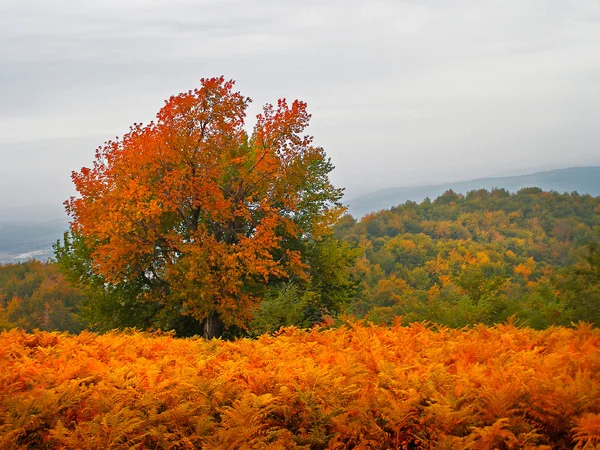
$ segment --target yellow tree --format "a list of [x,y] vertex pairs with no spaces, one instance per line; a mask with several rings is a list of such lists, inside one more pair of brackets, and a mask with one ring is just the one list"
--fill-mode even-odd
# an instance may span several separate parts
[[[200,88],[170,98],[149,125],[134,124],[122,139],[108,142],[97,150],[93,167],[74,172],[72,177],[79,195],[65,202],[71,218],[71,232],[87,250],[88,270],[102,279],[103,284],[121,285],[135,282],[135,301],[156,303],[202,322],[205,338],[220,336],[224,325],[245,326],[269,281],[310,278],[310,268],[302,256],[307,242],[321,239],[344,210],[339,203],[343,191],[332,186],[327,176],[333,168],[323,149],[313,145],[311,137],[304,134],[310,118],[305,103],[298,101],[289,104],[284,100],[264,107],[250,135],[244,129],[246,110],[251,100],[234,90],[234,82],[221,78],[202,79]],[[66,244],[56,254],[66,260],[76,247]]]

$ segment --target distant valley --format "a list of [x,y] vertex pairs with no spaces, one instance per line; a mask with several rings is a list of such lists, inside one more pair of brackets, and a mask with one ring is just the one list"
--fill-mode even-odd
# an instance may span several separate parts
[[68,222],[65,218],[64,220],[57,220],[40,222],[32,221],[12,221],[8,220],[0,221],[0,263],[20,262],[30,259],[36,259],[44,261],[53,255],[52,248],[52,244],[62,237],[63,233],[68,229]]
[[[369,213],[390,208],[409,201],[421,202],[427,197],[433,200],[450,188],[458,193],[465,193],[472,190],[502,188],[515,192],[524,187],[538,187],[546,191],[553,190],[562,193],[575,191],[581,194],[600,196],[600,166],[593,167],[580,167],[547,171],[518,176],[486,178],[435,185],[400,187],[381,190],[353,198],[343,199],[350,213],[358,219]],[[30,259],[46,260],[52,256],[52,246],[68,228],[68,222],[66,218],[51,221],[17,220],[11,218],[11,214],[0,210],[0,263],[20,262]]]

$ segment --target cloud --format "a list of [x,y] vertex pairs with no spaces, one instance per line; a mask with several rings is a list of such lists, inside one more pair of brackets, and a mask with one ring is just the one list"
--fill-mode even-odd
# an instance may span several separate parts
[[[40,142],[79,143],[79,160],[91,162],[95,146],[126,131],[131,123],[150,121],[168,96],[198,86],[198,78],[223,74],[237,80],[239,89],[254,99],[252,112],[282,96],[306,100],[313,115],[311,132],[337,165],[334,179],[352,193],[397,185],[503,174],[517,169],[599,163],[600,67],[600,4],[595,0],[511,0],[484,2],[472,0],[306,1],[122,1],[26,0],[0,3],[0,156],[9,183],[20,183],[9,174],[24,166],[39,174],[45,169],[35,155]],[[76,162],[69,143],[54,149],[56,164],[44,175],[56,186],[43,195],[63,200],[66,193],[59,164]],[[28,201],[36,202],[34,188],[27,195]]]

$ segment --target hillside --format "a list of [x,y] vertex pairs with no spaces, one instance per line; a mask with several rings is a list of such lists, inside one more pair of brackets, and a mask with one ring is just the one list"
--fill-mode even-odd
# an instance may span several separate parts
[[480,322],[489,324],[501,322],[512,315],[528,325],[538,328],[584,320],[600,324],[600,197],[544,192],[537,188],[525,188],[512,195],[507,190],[471,191],[464,196],[450,191],[432,201],[408,202],[388,210],[366,216],[359,222],[347,215],[337,226],[337,237],[361,249],[362,256],[358,260],[354,269],[355,277],[360,280],[361,293],[350,309],[353,314],[380,323],[391,323],[396,316],[402,316],[406,322],[425,320],[456,327]]
[[85,299],[83,294],[70,285],[58,269],[57,265],[53,263],[45,263],[36,260],[0,265],[0,330],[18,327],[23,330],[30,331],[34,330],[79,332],[87,326],[79,315],[79,311]]
[[[326,246],[327,273],[318,281],[331,290],[345,279],[348,297],[332,297],[345,313],[377,323],[391,324],[400,315],[404,324],[426,320],[457,328],[476,323],[494,324],[503,322],[513,315],[521,323],[540,329],[553,325],[567,325],[582,320],[600,325],[600,197],[544,192],[537,188],[528,188],[512,194],[505,190],[472,191],[464,195],[448,192],[433,201],[411,202],[365,217],[359,222],[347,214],[334,229],[345,249],[343,258]],[[82,308],[82,295],[69,287],[55,265],[29,263],[0,266],[0,327],[50,330],[75,330],[83,327],[80,313],[96,311],[88,319],[106,329],[122,326],[132,326],[133,307],[118,290],[110,299],[100,296],[95,308]],[[309,326],[323,316],[337,315],[330,309],[318,309],[296,280],[278,287],[263,300],[246,332],[253,336],[288,325]],[[102,311],[102,321],[95,314]]]
[[[345,199],[350,214],[358,219],[368,213],[385,209],[404,203],[408,200],[420,202],[426,198],[434,199],[449,189],[459,193],[480,189],[504,188],[511,192],[515,192],[523,187],[536,186],[546,191],[554,190],[560,193],[576,191],[581,194],[600,195],[600,166],[563,169],[510,177],[487,178],[428,186],[401,187],[382,190],[354,198]],[[36,221],[30,213],[27,220],[15,219],[24,215],[22,211],[2,210],[0,216],[0,263],[16,262],[34,258],[42,261],[52,256],[52,244],[62,237],[63,233],[68,227],[66,218],[50,221],[44,220]],[[61,215],[49,207],[52,214],[39,205],[37,208],[47,217]]]
[[427,198],[433,199],[450,189],[458,193],[465,194],[469,191],[483,189],[490,190],[496,188],[504,188],[511,192],[515,192],[524,187],[538,187],[545,191],[555,191],[561,193],[567,193],[576,192],[596,196],[600,196],[600,166],[594,167],[579,167],[547,171],[518,176],[485,178],[435,185],[403,187],[392,188],[378,191],[345,200],[351,214],[358,219],[368,213],[386,209],[409,201],[420,202]]

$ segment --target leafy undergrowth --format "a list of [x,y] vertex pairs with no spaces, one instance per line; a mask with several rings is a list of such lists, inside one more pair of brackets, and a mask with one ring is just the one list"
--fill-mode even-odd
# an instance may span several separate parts
[[232,342],[177,339],[168,334],[122,333],[70,335],[44,332],[29,334],[16,330],[0,333],[0,448],[108,449],[113,448],[227,449],[242,448],[417,448],[466,449],[596,448],[600,443],[600,331],[585,325],[541,331],[505,325],[458,330],[433,329],[417,323],[407,327],[372,327],[356,323],[338,329],[303,331],[288,327],[277,335]]

